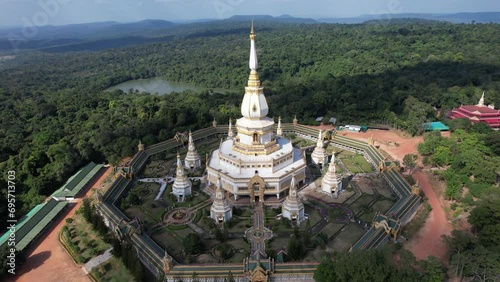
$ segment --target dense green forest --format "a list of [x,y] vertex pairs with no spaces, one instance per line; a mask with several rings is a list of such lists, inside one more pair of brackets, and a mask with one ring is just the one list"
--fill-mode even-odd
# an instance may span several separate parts
[[[23,214],[60,186],[71,174],[88,161],[117,163],[122,157],[133,155],[140,139],[147,145],[171,138],[176,131],[207,126],[215,118],[225,124],[230,117],[240,117],[239,107],[248,73],[248,23],[224,22],[217,24],[190,25],[158,36],[170,36],[168,42],[97,51],[71,52],[71,46],[63,45],[36,51],[24,50],[13,59],[0,61],[0,167],[2,171],[15,170],[17,178],[18,216]],[[500,105],[500,26],[493,24],[460,25],[432,22],[410,21],[390,24],[365,24],[357,25],[257,23],[257,42],[260,67],[259,71],[270,107],[270,116],[281,116],[288,122],[296,114],[301,122],[306,123],[321,115],[337,117],[341,123],[349,122],[393,125],[417,135],[422,129],[422,122],[436,118],[438,108],[443,113],[457,105],[477,102],[482,91],[486,91],[486,102]],[[110,86],[129,80],[157,76],[207,87],[233,89],[234,93],[227,94],[183,92],[164,96],[102,91]],[[5,223],[5,201],[0,198],[0,225]]]

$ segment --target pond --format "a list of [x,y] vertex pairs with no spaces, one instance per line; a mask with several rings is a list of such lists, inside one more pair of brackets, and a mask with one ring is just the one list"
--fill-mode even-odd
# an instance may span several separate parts
[[206,90],[213,90],[214,92],[225,93],[231,90],[226,89],[210,88],[199,87],[188,83],[176,82],[169,81],[165,79],[160,77],[155,78],[145,79],[131,80],[111,87],[105,90],[108,91],[113,91],[119,89],[127,93],[131,91],[135,92],[136,90],[141,93],[144,92],[155,94],[156,93],[160,95],[169,94],[173,92],[182,92],[185,90],[192,90],[198,92]]

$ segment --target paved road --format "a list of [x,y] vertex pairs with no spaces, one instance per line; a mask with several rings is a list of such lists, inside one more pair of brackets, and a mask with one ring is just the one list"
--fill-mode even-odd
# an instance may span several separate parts
[[113,248],[110,248],[107,250],[102,254],[93,258],[86,263],[82,268],[83,269],[85,273],[89,273],[92,269],[96,267],[110,259],[113,255],[112,256],[111,252]]

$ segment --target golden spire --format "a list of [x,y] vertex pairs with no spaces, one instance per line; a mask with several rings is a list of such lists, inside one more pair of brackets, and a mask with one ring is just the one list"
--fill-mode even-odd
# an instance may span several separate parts
[[250,35],[251,46],[249,62],[249,66],[251,70],[251,71],[248,82],[248,86],[251,87],[259,87],[260,85],[260,80],[257,72],[258,64],[256,49],[255,42],[255,36],[253,20],[252,21]]
[[250,39],[253,40],[255,39],[254,25],[253,18],[251,24]]

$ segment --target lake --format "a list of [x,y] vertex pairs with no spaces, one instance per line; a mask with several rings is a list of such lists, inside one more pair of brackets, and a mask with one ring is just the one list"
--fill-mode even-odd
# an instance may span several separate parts
[[131,88],[135,92],[136,89],[140,92],[147,92],[153,94],[157,93],[160,95],[169,94],[173,92],[182,92],[185,90],[192,90],[198,92],[204,91],[209,89],[215,92],[224,93],[231,91],[227,89],[207,88],[191,85],[193,84],[178,82],[172,82],[160,77],[156,77],[158,78],[142,79],[128,81],[111,87],[105,90],[108,91],[112,91],[118,89],[122,90],[127,94]]

